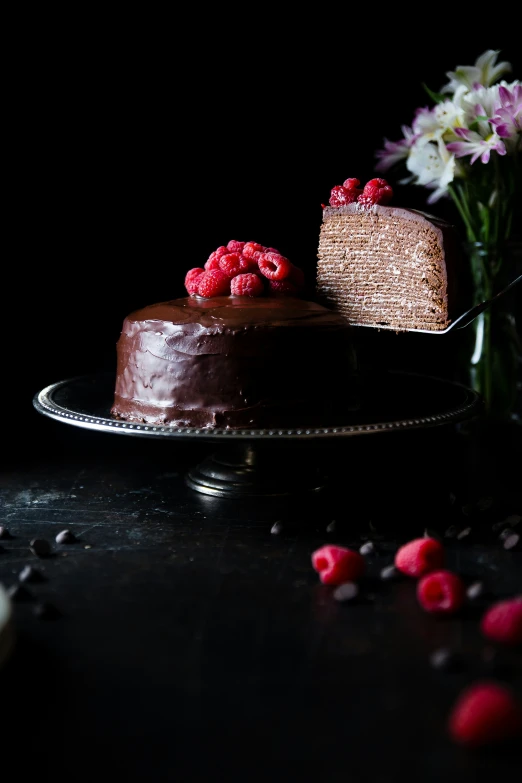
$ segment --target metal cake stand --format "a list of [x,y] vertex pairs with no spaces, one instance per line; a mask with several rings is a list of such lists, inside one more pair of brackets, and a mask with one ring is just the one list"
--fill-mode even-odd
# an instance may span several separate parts
[[360,409],[347,413],[347,419],[332,427],[304,427],[264,429],[205,429],[128,423],[114,419],[110,413],[114,391],[115,377],[113,373],[102,373],[63,380],[46,387],[34,396],[33,405],[39,413],[67,424],[96,431],[134,437],[200,441],[213,444],[212,453],[187,473],[184,479],[190,488],[206,495],[231,498],[285,496],[307,492],[320,492],[326,482],[317,456],[310,453],[308,445],[364,436],[437,427],[469,420],[480,416],[484,401],[476,392],[460,384],[442,379],[388,370],[385,374],[373,374],[365,380]]

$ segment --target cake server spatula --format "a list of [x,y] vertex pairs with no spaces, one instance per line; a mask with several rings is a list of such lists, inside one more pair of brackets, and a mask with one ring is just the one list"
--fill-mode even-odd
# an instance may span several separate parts
[[440,335],[445,334],[454,329],[461,329],[467,326],[479,315],[486,310],[496,301],[504,295],[516,285],[522,281],[522,275],[520,275],[489,299],[487,299],[475,305],[452,322],[448,327],[443,330],[438,330],[417,329],[415,328],[404,330],[410,332],[417,332]]

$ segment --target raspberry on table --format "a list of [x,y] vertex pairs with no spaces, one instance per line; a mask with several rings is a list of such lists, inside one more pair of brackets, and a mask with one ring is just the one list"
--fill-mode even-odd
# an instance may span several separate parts
[[197,294],[198,282],[200,277],[205,271],[202,267],[197,267],[189,270],[185,277],[184,284],[187,291],[191,296]]
[[225,246],[220,246],[210,254],[204,266],[205,270],[218,269],[219,267],[219,259],[224,255],[231,251]]
[[264,284],[261,278],[256,273],[243,273],[233,277],[230,283],[231,294],[237,296],[245,296],[256,297],[261,296],[264,292]]
[[515,646],[522,645],[522,597],[517,597],[498,601],[485,611],[482,617],[480,626],[482,634],[490,640],[494,642],[511,646]]
[[445,614],[453,614],[461,609],[465,602],[466,596],[466,590],[464,582],[457,574],[447,570],[438,570],[429,573],[420,578],[417,584],[417,599],[422,608],[427,612],[440,615]]
[[204,272],[198,279],[197,294],[202,297],[207,298],[228,295],[230,292],[230,278],[220,269],[212,269]]
[[491,681],[477,681],[462,691],[453,705],[448,722],[448,729],[451,739],[457,744],[471,748],[476,748],[498,744],[522,735],[522,706],[508,686]]
[[360,203],[367,206],[377,204],[385,205],[389,203],[393,196],[393,189],[385,179],[381,178],[375,178],[367,182],[357,200]]
[[398,549],[396,553],[394,562],[397,569],[404,574],[416,578],[435,570],[442,568],[445,560],[445,551],[443,546],[440,541],[432,537],[424,537],[409,541]]
[[287,258],[277,253],[264,252],[260,254],[257,261],[260,272],[267,278],[274,280],[282,280],[290,276],[292,269],[292,264]]
[[352,549],[330,544],[326,544],[312,553],[312,563],[313,567],[318,573],[322,583],[328,585],[338,585],[348,582],[356,582],[362,577],[366,569],[366,562],[363,556],[358,552]]

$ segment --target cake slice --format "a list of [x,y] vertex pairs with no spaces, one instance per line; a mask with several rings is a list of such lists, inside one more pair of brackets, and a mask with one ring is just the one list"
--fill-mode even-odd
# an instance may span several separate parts
[[458,314],[457,281],[462,255],[457,234],[453,226],[442,219],[417,210],[378,204],[369,205],[354,202],[337,206],[324,206],[319,238],[316,287],[318,295],[323,304],[339,312],[353,325],[400,331],[420,330],[439,331],[446,329]]

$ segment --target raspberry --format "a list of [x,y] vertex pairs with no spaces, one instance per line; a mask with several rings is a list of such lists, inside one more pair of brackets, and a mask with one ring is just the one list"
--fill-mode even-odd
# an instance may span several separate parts
[[437,539],[429,537],[422,537],[424,538],[413,539],[399,548],[396,553],[394,563],[396,568],[403,574],[417,578],[434,570],[442,568],[445,557],[445,552],[443,546]]
[[422,608],[426,611],[433,614],[452,614],[460,610],[465,601],[466,593],[464,582],[458,575],[446,570],[439,570],[431,572],[420,578],[417,584],[417,598]]
[[199,278],[197,290],[198,295],[202,297],[209,298],[226,295],[230,294],[230,279],[222,270],[218,269],[206,270]]
[[202,268],[198,267],[197,268],[193,268],[188,271],[185,277],[184,283],[187,291],[191,296],[197,294],[198,283],[199,277],[206,271]]
[[274,280],[282,280],[289,277],[292,270],[292,264],[288,259],[278,253],[264,252],[258,257],[258,263],[259,271],[267,278]]
[[220,246],[211,253],[206,262],[204,266],[205,270],[218,269],[219,267],[219,259],[225,254],[230,252],[226,246]]
[[488,745],[498,744],[519,736],[522,732],[522,707],[512,692],[507,686],[488,681],[478,681],[461,692],[452,708],[448,723],[449,734],[453,741],[461,745],[471,748],[477,748]]
[[359,188],[360,180],[355,178],[348,178],[343,182],[343,186],[346,190],[351,191],[357,191],[357,193],[361,193],[363,191]]
[[258,255],[262,253],[266,250],[261,244],[253,242],[246,242],[242,250],[242,255],[249,259],[257,261]]
[[334,186],[331,190],[329,201],[330,206],[334,207],[338,207],[344,204],[349,204],[355,202],[362,191],[356,189],[352,190],[344,187],[342,184],[338,186]]
[[393,192],[392,188],[385,179],[379,178],[374,178],[366,183],[361,194],[357,198],[358,203],[368,206],[376,204],[387,205],[393,197]]
[[305,275],[302,269],[292,264],[291,271],[288,280],[295,284],[299,288],[303,288],[305,284]]
[[264,284],[260,277],[254,273],[244,273],[238,275],[231,280],[230,286],[232,295],[256,297],[261,296],[264,292]]
[[283,280],[268,280],[268,288],[271,294],[283,296],[298,296],[298,289],[296,285],[288,278]]
[[366,567],[366,562],[363,556],[354,550],[334,545],[327,544],[312,553],[312,564],[314,569],[318,572],[322,584],[337,585],[347,582],[355,582],[361,578],[365,571]]
[[481,630],[484,636],[492,641],[512,646],[516,646],[522,644],[522,597],[517,597],[496,602],[483,614],[481,622]]
[[237,252],[231,252],[221,256],[219,259],[219,267],[230,279],[241,273],[247,271],[250,267],[250,262]]
[[230,240],[227,244],[227,248],[229,252],[238,253],[242,253],[244,246],[247,243],[235,240]]

